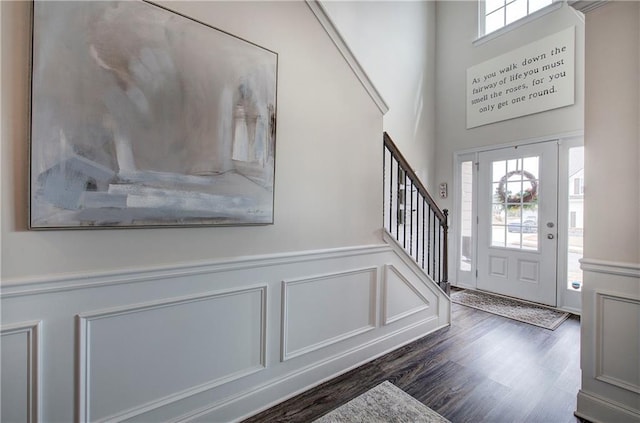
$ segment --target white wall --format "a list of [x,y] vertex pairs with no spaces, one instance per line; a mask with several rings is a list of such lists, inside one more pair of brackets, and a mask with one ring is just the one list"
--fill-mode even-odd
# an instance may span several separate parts
[[640,2],[610,1],[586,14],[585,149],[585,228],[583,268],[581,354],[582,384],[578,399],[577,413],[592,422],[640,422],[640,291],[640,167]]
[[[474,45],[478,32],[478,1],[438,1],[436,5],[437,33],[436,66],[436,140],[435,183],[448,183],[450,195],[447,199],[437,199],[443,208],[454,209],[454,153],[475,150],[491,146],[532,139],[551,139],[559,135],[583,130],[584,87],[584,29],[583,16],[567,5],[496,37]],[[575,25],[575,101],[574,105],[473,128],[466,130],[466,72],[468,68],[563,30]],[[456,212],[451,213],[450,249],[449,262],[450,270],[458,267],[456,260],[457,243],[459,238]],[[452,280],[454,286],[458,281]],[[459,272],[449,272],[453,275]]]
[[433,179],[435,168],[435,60],[435,1],[323,1],[322,5],[353,53],[388,105],[390,110],[384,115],[384,127],[430,191],[434,191]]
[[[583,71],[584,57],[584,26],[580,15],[570,7],[564,6],[559,9],[495,38],[474,47],[473,42],[477,37],[478,1],[438,1],[437,10],[436,93],[436,183],[447,182],[451,187],[453,182],[453,152],[541,137],[583,130],[583,117],[584,97],[583,93],[584,75]],[[470,67],[575,25],[576,26],[575,89],[575,105],[473,128],[466,130],[466,70]],[[443,207],[452,209],[453,199],[451,195],[447,200],[440,200]]]
[[382,213],[382,114],[304,2],[166,2],[170,8],[279,52],[278,125],[276,152],[275,225],[253,227],[35,232],[27,231],[30,2],[0,2],[2,75],[1,160],[2,289],[0,293],[1,377],[2,388],[0,417],[3,422],[24,421],[234,421],[258,411],[450,323],[449,301],[442,291],[394,246],[384,244],[380,236]]
[[[382,119],[380,113],[304,3],[258,2],[175,2],[166,5],[185,14],[259,44],[279,53],[278,114],[276,149],[275,224],[271,226],[228,228],[31,232],[27,230],[28,181],[29,41],[29,2],[2,2],[3,13],[2,34],[3,49],[2,102],[2,278],[17,278],[60,273],[165,264],[183,261],[378,243],[382,212],[381,189]],[[358,166],[353,165],[354,156],[358,158]]]

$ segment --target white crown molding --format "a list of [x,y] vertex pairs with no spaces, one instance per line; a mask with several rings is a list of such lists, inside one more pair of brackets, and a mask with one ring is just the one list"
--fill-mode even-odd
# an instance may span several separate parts
[[568,5],[581,12],[586,14],[606,4],[609,0],[569,0]]
[[383,115],[387,113],[389,109],[387,104],[348,46],[344,39],[337,29],[333,22],[322,5],[319,0],[305,0],[307,4],[340,52],[378,108]]
[[79,289],[140,282],[241,270],[339,258],[384,253],[391,250],[389,246],[384,244],[303,251],[265,255],[248,256],[222,260],[184,262],[161,266],[158,265],[98,272],[82,272],[22,278],[11,278],[2,280],[0,294],[0,298],[7,298],[28,295],[41,294]]

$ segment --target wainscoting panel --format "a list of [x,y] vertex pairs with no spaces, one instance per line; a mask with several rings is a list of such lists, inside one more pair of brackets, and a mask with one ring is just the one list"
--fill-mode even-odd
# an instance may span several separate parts
[[[240,420],[449,324],[450,320],[450,300],[417,266],[390,245],[382,244],[207,262],[181,263],[154,268],[124,269],[109,273],[58,275],[30,280],[3,280],[0,295],[2,314],[2,421],[110,421],[119,422],[182,421],[223,422]],[[383,301],[381,276],[386,264],[391,275]]]
[[41,322],[25,322],[11,325],[3,325],[0,329],[0,345],[2,349],[0,370],[1,374],[1,408],[0,421],[5,422],[25,422],[34,423],[40,421],[39,414],[40,399],[39,390],[41,369],[39,368],[40,356],[40,331]]
[[375,314],[377,275],[377,267],[372,267],[282,282],[283,323],[282,344],[282,361],[304,354],[366,332],[375,328]]
[[404,318],[420,312],[429,308],[430,301],[426,298],[428,294],[424,294],[417,288],[406,278],[402,274],[395,266],[387,264],[384,268],[383,299],[383,324],[387,325]]
[[79,316],[80,349],[81,413],[85,421],[129,417],[181,398],[187,394],[193,394],[259,370],[264,367],[264,322],[266,286],[233,291],[212,293],[84,314]]
[[[635,393],[640,394],[640,344],[637,337],[629,336],[626,331],[636,334],[640,334],[640,300],[621,297],[617,295],[609,295],[603,292],[596,292],[596,303],[598,320],[596,328],[596,337],[599,347],[596,351],[596,379]],[[625,331],[620,331],[619,326],[622,322],[625,326]],[[635,356],[635,360],[629,359]]]
[[582,385],[578,397],[576,414],[592,422],[640,422],[640,363],[638,359],[640,355],[640,264],[606,262],[598,260],[582,259],[582,268],[584,272],[581,353]]

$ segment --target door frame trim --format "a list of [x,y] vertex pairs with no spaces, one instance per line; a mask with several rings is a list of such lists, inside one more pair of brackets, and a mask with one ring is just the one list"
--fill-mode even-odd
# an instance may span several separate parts
[[[454,217],[461,208],[461,179],[459,173],[460,163],[470,160],[464,156],[473,157],[473,162],[478,163],[478,153],[512,147],[556,141],[561,145],[569,139],[582,138],[584,143],[584,130],[575,130],[549,135],[518,140],[512,140],[504,143],[480,146],[460,150],[453,152],[453,172],[454,196],[453,203]],[[461,225],[459,219],[453,218],[450,227],[450,237],[449,244],[452,248],[449,250],[456,253],[449,255],[449,266],[455,273],[450,271],[450,275],[456,275],[455,285],[464,288],[477,289],[477,279],[474,275],[477,269],[477,236],[478,232],[477,221],[473,222],[473,230],[472,249],[474,253],[471,270],[473,282],[460,284],[458,280],[458,267],[460,256],[460,241]],[[559,256],[565,252],[558,245],[557,254],[557,264],[556,268],[557,308],[580,314],[580,310],[565,304],[565,296],[561,294],[562,287],[560,282],[564,276],[567,267],[566,258]],[[473,174],[474,193],[473,204],[473,215],[477,217],[477,167],[474,165]],[[561,184],[558,185],[558,217],[561,217]],[[560,169],[561,154],[559,154],[559,160],[558,173]],[[558,234],[562,228],[558,226]]]

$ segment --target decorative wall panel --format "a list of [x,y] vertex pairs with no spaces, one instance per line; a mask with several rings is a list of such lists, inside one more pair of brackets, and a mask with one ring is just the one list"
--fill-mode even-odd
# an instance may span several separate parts
[[282,281],[283,327],[281,357],[283,361],[295,357],[368,331],[375,328],[375,315],[377,268],[372,267],[294,280]]
[[429,308],[430,303],[428,299],[402,275],[396,267],[392,265],[385,265],[384,279],[383,304],[383,324],[386,325]]
[[[640,300],[601,293],[597,293],[597,337],[598,347],[596,351],[596,379],[636,393],[640,393],[640,344],[637,339],[640,334]],[[625,326],[625,331],[619,330],[621,324]],[[627,332],[637,336],[628,336]]]
[[1,376],[1,408],[0,421],[5,422],[39,422],[40,395],[39,378],[41,373],[40,364],[40,322],[24,322],[10,325],[3,325],[0,330],[1,336],[0,344],[2,348],[0,372]]
[[78,318],[80,337],[80,413],[82,421],[92,421],[97,419],[130,417],[254,372],[263,368],[265,361],[265,314],[266,286],[260,286],[233,291],[209,293],[191,297],[179,298],[109,310],[81,314]]

